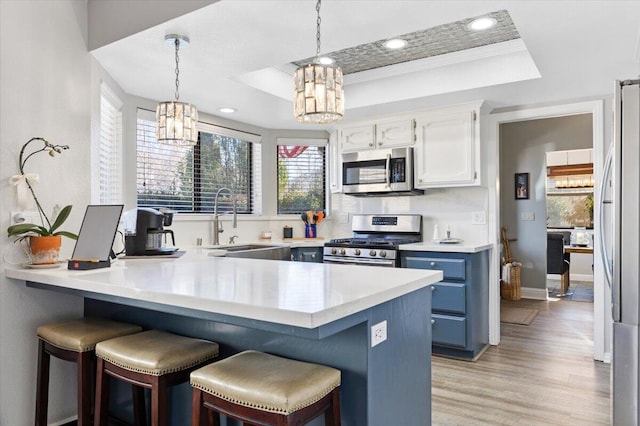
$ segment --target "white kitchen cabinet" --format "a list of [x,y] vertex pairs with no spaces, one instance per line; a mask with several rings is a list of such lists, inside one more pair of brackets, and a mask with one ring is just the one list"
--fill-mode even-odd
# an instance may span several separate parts
[[587,164],[592,163],[592,149],[581,149],[575,150],[567,151],[568,156],[567,160],[569,165],[580,164]]
[[342,176],[340,152],[338,141],[338,131],[334,131],[330,134],[329,141],[329,187],[331,193],[338,193],[342,192]]
[[423,189],[428,188],[480,185],[480,142],[479,119],[479,104],[464,105],[425,112],[416,118],[416,144],[414,149],[415,163],[415,187]]
[[546,153],[547,167],[563,166],[568,164],[568,151],[555,151]]
[[350,127],[345,127],[340,129],[340,140],[341,150],[343,153],[373,149],[375,148],[375,126],[371,124],[369,125],[362,125]]
[[548,152],[546,153],[547,167],[562,166],[593,163],[593,149],[580,149],[576,150],[569,150]]
[[415,138],[414,131],[415,121],[411,119],[404,119],[402,120],[395,120],[391,121],[377,122],[375,126],[376,130],[376,136],[375,140],[377,148],[386,148],[404,146],[412,146],[415,142]]

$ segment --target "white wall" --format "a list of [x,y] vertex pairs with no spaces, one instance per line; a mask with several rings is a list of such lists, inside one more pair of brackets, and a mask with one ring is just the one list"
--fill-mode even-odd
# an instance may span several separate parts
[[[0,227],[5,230],[9,224],[10,211],[16,208],[15,190],[7,185],[8,178],[18,173],[17,160],[20,146],[33,136],[44,137],[53,143],[68,144],[71,149],[53,159],[43,154],[28,163],[29,172],[39,173],[41,180],[35,189],[45,209],[51,209],[56,203],[75,205],[68,223],[68,229],[78,229],[89,196],[90,84],[90,59],[86,47],[86,2],[70,0],[44,1],[3,1],[0,6],[0,147],[2,154],[0,158]],[[82,314],[82,299],[25,287],[23,282],[4,278],[5,259],[12,259],[15,248],[2,231],[0,247],[3,256],[0,267],[0,426],[12,426],[33,423],[37,345],[35,332],[37,325]],[[52,362],[51,402],[50,417],[52,421],[64,419],[75,414],[75,370],[72,364],[56,360]],[[69,239],[63,242],[63,255],[68,255],[74,244]]]

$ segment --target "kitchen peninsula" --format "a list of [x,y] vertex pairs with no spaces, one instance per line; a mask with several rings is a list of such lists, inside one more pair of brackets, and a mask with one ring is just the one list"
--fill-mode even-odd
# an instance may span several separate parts
[[[342,372],[342,419],[344,425],[431,424],[431,329],[429,323],[431,312],[431,293],[428,286],[442,279],[442,271],[433,271],[246,259],[219,258],[188,253],[179,259],[144,259],[118,260],[111,268],[89,271],[68,271],[65,265],[55,269],[6,269],[6,277],[26,281],[27,286],[42,289],[42,297],[46,299],[48,290],[84,296],[85,315],[107,317],[137,323],[146,328],[156,328],[186,335],[209,339],[220,343],[222,358],[249,348],[339,368]],[[172,394],[172,424],[183,424],[190,410],[190,387],[181,385]],[[371,327],[386,320],[387,339],[372,347]]]

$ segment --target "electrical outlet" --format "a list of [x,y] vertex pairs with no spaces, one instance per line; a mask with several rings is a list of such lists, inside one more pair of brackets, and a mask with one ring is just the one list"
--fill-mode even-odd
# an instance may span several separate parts
[[39,216],[37,211],[11,211],[10,224],[14,225],[22,223],[30,223],[39,224]]
[[477,211],[471,213],[472,217],[471,218],[472,225],[486,225],[486,216],[485,211]]
[[379,344],[383,342],[387,339],[387,322],[386,320],[371,326],[371,347],[374,347]]
[[535,213],[533,212],[521,212],[520,217],[521,220],[524,221],[534,221],[535,219]]
[[339,223],[344,224],[348,224],[349,222],[349,213],[347,212],[341,212],[339,215]]

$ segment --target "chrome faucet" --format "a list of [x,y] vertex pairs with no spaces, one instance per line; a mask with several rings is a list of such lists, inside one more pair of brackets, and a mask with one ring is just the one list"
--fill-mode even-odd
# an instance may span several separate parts
[[227,191],[232,196],[233,200],[233,220],[232,227],[237,229],[237,215],[236,198],[231,189],[224,187],[219,189],[216,193],[214,201],[214,207],[213,230],[213,240],[212,245],[219,245],[219,234],[223,232],[221,224],[219,220],[218,209],[218,198],[219,194],[223,191]]

